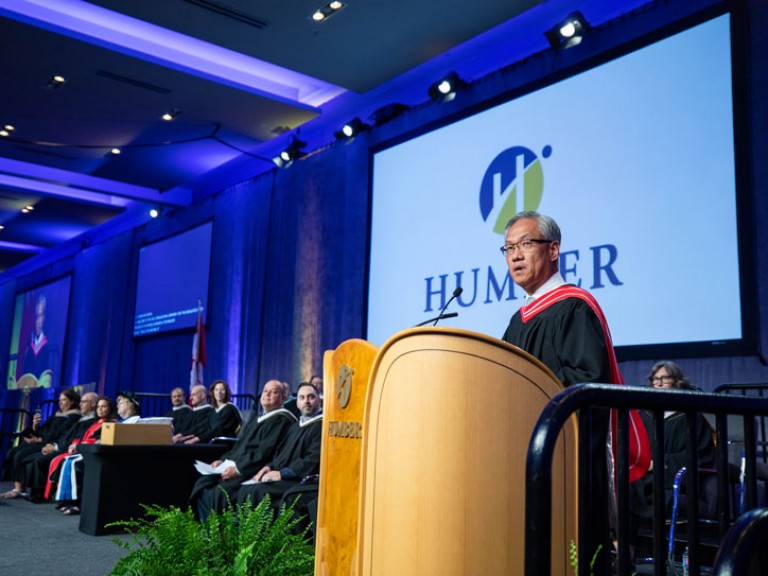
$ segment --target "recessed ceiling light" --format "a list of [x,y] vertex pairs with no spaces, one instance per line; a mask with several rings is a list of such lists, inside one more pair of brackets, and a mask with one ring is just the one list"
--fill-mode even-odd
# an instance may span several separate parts
[[46,87],[53,90],[58,89],[63,86],[66,81],[65,77],[58,75],[54,75],[46,82]]
[[2,225],[0,225],[0,230],[4,230],[6,228]]
[[323,22],[340,11],[348,5],[340,0],[332,0],[332,1],[320,7],[311,14],[310,18],[316,22]]
[[179,109],[175,108],[171,108],[168,112],[164,113],[161,117],[164,121],[171,121],[173,120],[183,113],[183,111]]
[[21,213],[25,214],[29,213],[29,210],[27,208],[23,208],[21,211]]
[[30,205],[26,205],[25,208],[25,209],[29,211],[33,211],[34,210],[34,206]]
[[9,136],[10,134],[10,132],[4,129],[2,130],[0,130],[0,136],[5,137]]
[[4,126],[4,130],[11,132],[15,131],[15,127],[13,125],[7,124]]
[[114,155],[118,155],[122,152],[120,148],[115,147],[110,150],[110,154]]

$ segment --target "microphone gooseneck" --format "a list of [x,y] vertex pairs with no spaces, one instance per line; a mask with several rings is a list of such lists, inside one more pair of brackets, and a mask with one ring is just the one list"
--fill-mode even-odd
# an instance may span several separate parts
[[453,292],[451,297],[446,303],[441,310],[438,316],[435,318],[433,326],[436,326],[439,320],[445,317],[443,315],[445,311],[448,307],[453,301],[455,299],[463,293],[463,288],[459,285]]

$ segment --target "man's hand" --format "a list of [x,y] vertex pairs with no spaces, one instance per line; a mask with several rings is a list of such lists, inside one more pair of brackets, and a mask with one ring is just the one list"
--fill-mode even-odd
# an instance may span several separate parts
[[259,482],[263,481],[263,477],[269,472],[272,470],[269,466],[264,466],[263,468],[259,470],[253,478],[254,481]]
[[49,454],[55,451],[55,447],[53,444],[49,443],[45,445],[44,445],[41,450],[42,454],[45,455]]
[[240,476],[240,472],[238,470],[236,466],[231,466],[226,468],[226,469],[222,471],[221,476],[222,480],[230,480],[236,478]]
[[281,480],[281,475],[280,471],[275,470],[271,470],[265,473],[261,478],[261,482],[268,482],[277,481]]

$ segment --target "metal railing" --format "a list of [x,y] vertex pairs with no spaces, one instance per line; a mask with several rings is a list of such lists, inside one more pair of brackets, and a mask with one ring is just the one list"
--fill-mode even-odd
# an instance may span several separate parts
[[713,576],[742,576],[750,573],[756,575],[765,573],[768,561],[765,544],[768,540],[768,508],[752,509],[741,516],[732,527],[723,541],[713,569]]
[[[743,436],[745,443],[744,503],[747,510],[755,508],[757,503],[755,416],[768,416],[768,398],[760,398],[677,390],[659,390],[646,387],[620,386],[601,384],[582,384],[567,388],[550,401],[540,416],[530,441],[526,465],[525,562],[525,576],[548,576],[551,570],[552,461],[556,442],[562,428],[571,415],[579,412],[579,480],[584,486],[591,468],[590,451],[581,447],[589,446],[591,408],[610,408],[618,410],[618,462],[617,489],[618,575],[629,576],[631,569],[629,549],[629,510],[628,409],[649,410],[653,415],[653,430],[656,440],[652,448],[653,468],[653,569],[656,576],[667,574],[664,491],[664,410],[686,413],[689,434],[687,460],[688,470],[699,470],[696,448],[696,415],[702,413],[714,414],[716,424],[717,516],[723,538],[731,521],[728,468],[728,415],[743,415]],[[697,520],[699,516],[699,474],[688,474],[687,479],[687,505],[690,576],[700,576],[700,537]],[[589,494],[580,489],[579,512],[579,558],[589,558],[596,545],[587,541],[587,520],[590,516]],[[587,575],[588,562],[579,562],[579,576]]]

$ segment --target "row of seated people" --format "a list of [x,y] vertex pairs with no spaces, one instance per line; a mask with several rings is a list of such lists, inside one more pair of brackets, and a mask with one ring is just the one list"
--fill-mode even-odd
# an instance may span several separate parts
[[207,443],[218,437],[232,437],[236,435],[243,421],[242,415],[237,407],[232,401],[231,391],[226,381],[218,379],[210,385],[210,404],[208,390],[202,385],[196,385],[192,387],[188,404],[182,388],[175,388],[171,394],[172,407],[164,416],[172,418],[174,432],[173,443],[183,443],[187,444],[202,443]]
[[285,407],[289,391],[278,380],[270,380],[265,385],[260,397],[261,415],[250,419],[241,431],[234,446],[219,459],[211,463],[211,469],[197,480],[190,497],[190,503],[198,519],[205,520],[213,511],[220,512],[230,506],[247,504],[256,505],[269,494],[272,509],[276,513],[285,505],[294,504],[295,513],[302,518],[301,526],[312,529],[316,521],[322,426],[322,410],[319,390],[307,382],[300,384],[296,396],[298,417]]
[[[141,418],[140,400],[128,391],[117,394],[117,402],[88,391],[81,398],[75,389],[65,389],[59,396],[59,410],[43,422],[39,412],[34,415],[31,425],[21,433],[19,445],[9,450],[3,464],[4,477],[13,480],[14,488],[0,496],[6,499],[25,497],[34,503],[54,499],[65,514],[78,514],[83,469],[82,456],[77,452],[79,444],[92,444],[100,441],[101,425],[105,422],[117,421],[127,424],[135,423]],[[207,390],[202,386],[193,388],[190,399],[194,406],[183,411],[189,413],[179,420],[180,429],[173,437],[176,442],[206,442],[219,435],[234,436],[241,424],[240,412],[229,401],[231,394],[226,382],[220,380],[211,385],[211,394],[214,399],[214,406],[207,403]]]
[[68,388],[61,392],[58,399],[59,410],[43,422],[39,411],[33,416],[32,424],[21,433],[19,445],[9,450],[3,463],[3,476],[14,481],[14,488],[0,495],[5,499],[27,497],[35,503],[54,497],[60,502],[73,502],[72,506],[59,506],[66,515],[80,512],[76,504],[82,469],[82,457],[78,452],[78,445],[95,443],[100,440],[103,423],[119,420],[129,422],[139,418],[139,402],[128,393],[120,393],[116,404],[111,398],[98,396],[95,392],[88,392],[80,396],[76,389]]

